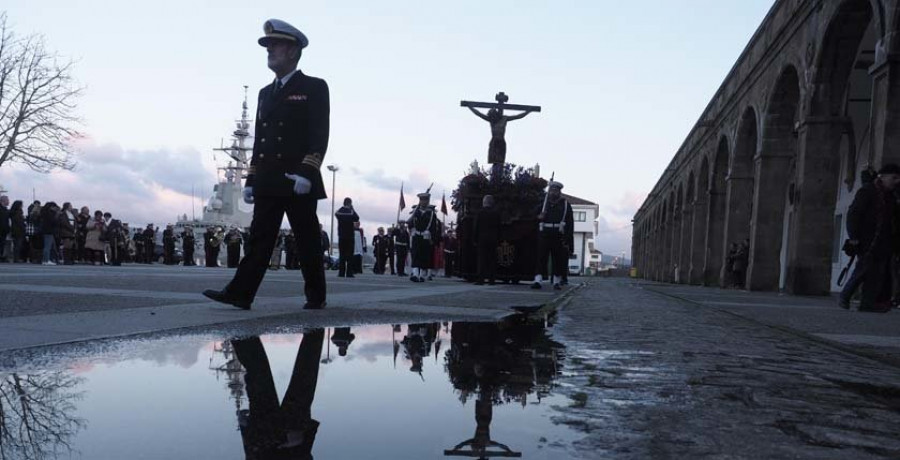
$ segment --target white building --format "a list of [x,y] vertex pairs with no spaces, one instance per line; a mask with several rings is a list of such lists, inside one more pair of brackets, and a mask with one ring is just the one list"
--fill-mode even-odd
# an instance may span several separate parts
[[563,194],[563,198],[567,200],[572,207],[574,224],[574,249],[575,257],[569,260],[568,267],[569,273],[574,274],[583,274],[586,268],[590,266],[591,250],[590,243],[593,242],[595,235],[594,223],[599,215],[599,207],[596,203],[580,198],[569,195]]

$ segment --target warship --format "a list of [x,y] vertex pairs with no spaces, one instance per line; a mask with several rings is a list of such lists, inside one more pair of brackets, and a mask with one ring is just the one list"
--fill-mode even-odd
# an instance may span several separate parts
[[[244,86],[244,100],[242,104],[241,118],[236,121],[236,127],[231,136],[231,145],[212,149],[215,152],[223,152],[228,159],[226,166],[217,166],[217,182],[213,187],[212,194],[203,206],[200,218],[188,218],[187,214],[178,217],[175,227],[175,234],[180,235],[188,225],[193,228],[197,243],[195,253],[198,257],[203,258],[202,235],[208,228],[214,228],[220,245],[225,233],[230,227],[236,227],[244,232],[248,232],[252,218],[252,205],[245,204],[242,197],[243,184],[242,180],[246,178],[250,154],[252,150],[251,136],[249,130],[251,121],[248,115],[247,86]],[[220,264],[224,259],[226,251],[220,251]]]

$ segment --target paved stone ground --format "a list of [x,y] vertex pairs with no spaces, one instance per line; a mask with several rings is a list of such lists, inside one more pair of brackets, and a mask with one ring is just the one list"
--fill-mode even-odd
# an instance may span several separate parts
[[212,302],[201,295],[203,289],[221,289],[233,275],[234,269],[196,267],[127,265],[120,267],[72,266],[45,266],[0,264],[0,351],[105,338],[275,318],[301,325],[388,323],[412,316],[424,320],[496,320],[513,312],[512,307],[540,307],[560,294],[549,289],[534,291],[523,285],[476,286],[459,281],[440,278],[428,283],[412,283],[408,279],[386,275],[362,274],[353,279],[337,278],[335,271],[327,272],[328,307],[321,311],[304,311],[300,308],[304,302],[302,276],[299,271],[269,271],[250,312]]
[[[882,335],[884,321],[896,321],[897,313],[871,317],[826,306],[827,299],[804,299],[695,288],[672,287],[620,280],[591,279],[586,289],[579,290],[561,310],[555,336],[567,345],[566,373],[560,385],[573,401],[570,407],[560,408],[555,421],[581,429],[587,436],[575,446],[574,454],[584,458],[798,458],[821,459],[900,458],[900,368],[836,348],[816,331],[828,331],[832,335]],[[673,298],[687,293],[700,303]],[[738,296],[731,306],[724,298]]]

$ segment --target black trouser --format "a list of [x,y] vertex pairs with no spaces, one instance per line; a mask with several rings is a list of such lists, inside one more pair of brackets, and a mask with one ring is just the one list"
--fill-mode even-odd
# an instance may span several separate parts
[[[257,337],[231,341],[236,357],[245,370],[244,380],[249,410],[238,411],[239,425],[247,458],[307,458],[312,458],[310,455],[318,426],[311,416],[311,407],[314,400],[324,339],[324,329],[314,329],[304,334],[299,347],[288,386],[283,399],[280,404],[270,364],[261,340]],[[300,445],[283,448],[289,431],[301,431],[303,435]]]
[[164,263],[167,265],[171,265],[175,264],[175,256],[174,258],[175,250],[174,241],[170,242],[164,243]]
[[155,242],[151,242],[145,246],[145,264],[153,264],[155,257],[154,250],[155,252]]
[[455,256],[455,252],[450,252],[444,251],[444,277],[450,277],[454,276]]
[[385,266],[387,261],[387,255],[382,251],[378,251],[376,254],[376,260],[375,265],[373,271],[377,274],[384,274],[385,270]]
[[395,269],[394,256],[395,258],[394,250],[392,250],[388,253],[387,258],[388,264],[390,268],[391,274],[391,275],[395,275],[396,274]]
[[183,266],[194,266],[194,249],[193,245],[183,246]]
[[6,247],[7,247],[6,240],[8,232],[4,231],[5,232],[0,232],[0,260],[6,260],[10,259],[9,254],[7,254]]
[[485,280],[493,282],[496,276],[497,258],[496,252],[497,246],[497,241],[479,241],[477,249],[477,267],[478,277],[477,281],[481,282]]
[[891,297],[891,257],[889,247],[882,251],[874,251],[858,258],[857,264],[840,294],[840,299],[849,302],[857,288],[862,284],[860,310],[872,309],[876,303],[889,302]]
[[544,231],[540,233],[538,249],[538,266],[535,273],[539,274],[544,272],[551,258],[552,258],[552,268],[551,275],[557,277],[554,281],[559,283],[564,272],[565,272],[568,258],[564,247],[562,234],[554,231]]
[[258,197],[255,203],[246,255],[241,261],[233,279],[225,289],[228,294],[244,299],[251,300],[255,297],[267,269],[274,250],[283,217],[286,213],[296,239],[299,263],[305,283],[304,289],[307,300],[311,302],[324,302],[326,297],[326,284],[323,264],[319,223],[316,213],[317,201],[312,197]]
[[338,243],[339,249],[339,271],[338,276],[345,276],[353,274],[352,264],[355,243],[353,238],[341,238]]
[[359,274],[363,273],[363,258],[361,254],[355,254],[352,259],[352,273]]
[[398,275],[402,276],[406,276],[405,269],[406,261],[408,254],[408,246],[400,246],[398,245],[395,251],[396,253],[396,266]]
[[240,245],[236,244],[229,244],[227,247],[227,268],[236,268],[240,261]]

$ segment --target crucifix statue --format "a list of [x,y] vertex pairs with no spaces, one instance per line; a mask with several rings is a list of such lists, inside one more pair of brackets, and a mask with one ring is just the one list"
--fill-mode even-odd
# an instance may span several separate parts
[[[490,124],[492,136],[488,151],[488,163],[496,165],[505,163],[506,150],[505,133],[508,121],[520,119],[533,112],[541,112],[541,106],[534,106],[507,104],[509,98],[505,93],[501,92],[495,96],[496,103],[465,101],[461,101],[460,105],[468,108],[476,115]],[[522,111],[521,113],[510,116],[504,115],[504,110]],[[485,114],[475,108],[485,108],[490,110]]]

